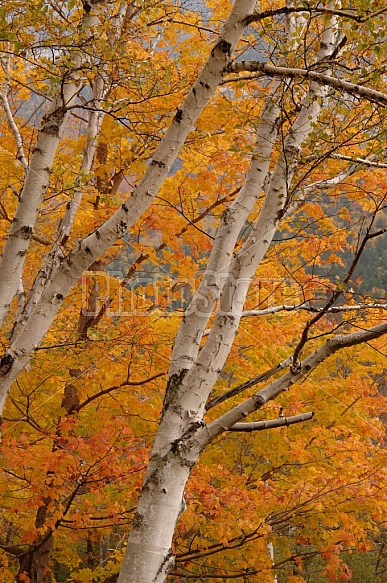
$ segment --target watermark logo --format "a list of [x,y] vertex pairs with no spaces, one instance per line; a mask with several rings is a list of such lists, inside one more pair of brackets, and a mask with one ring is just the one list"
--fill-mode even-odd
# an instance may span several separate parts
[[324,283],[312,278],[304,282],[299,282],[289,279],[255,277],[252,281],[245,279],[234,279],[227,273],[200,273],[191,279],[181,278],[138,276],[128,281],[123,286],[124,274],[121,270],[107,272],[103,271],[86,271],[81,279],[82,308],[80,313],[87,318],[96,318],[100,314],[115,318],[121,317],[146,315],[157,309],[166,313],[177,313],[194,312],[199,315],[206,315],[216,307],[218,313],[229,314],[230,306],[233,305],[232,314],[238,315],[247,310],[252,310],[269,313],[274,312],[276,307],[284,306],[289,309],[310,303],[317,304],[325,301],[332,291]]

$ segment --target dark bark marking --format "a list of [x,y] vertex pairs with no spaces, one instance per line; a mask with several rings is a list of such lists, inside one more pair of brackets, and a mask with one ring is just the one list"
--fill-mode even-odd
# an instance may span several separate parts
[[51,112],[47,114],[43,117],[43,122],[42,131],[47,134],[53,136],[58,137],[60,129],[63,123],[64,118],[66,114],[66,108],[62,106]]
[[182,120],[183,116],[183,111],[179,108],[176,113],[174,119],[175,122],[179,124]]
[[253,398],[255,405],[257,409],[261,408],[266,402],[264,398],[262,396],[258,395],[255,395],[251,398]]
[[22,239],[29,240],[32,234],[32,230],[33,230],[31,226],[26,225],[22,227],[21,227],[19,231],[18,230],[17,235],[21,237]]
[[82,0],[83,9],[86,14],[89,14],[91,11],[91,7],[89,3],[84,0]]
[[214,56],[215,52],[216,49],[223,53],[228,55],[229,57],[231,54],[231,44],[227,41],[223,39],[218,42],[213,49],[211,53],[212,56]]
[[4,375],[5,375],[11,370],[13,363],[15,359],[11,354],[5,354],[0,360],[0,373]]
[[61,246],[64,247],[69,239],[69,235],[65,234],[67,235],[64,235],[60,243]]
[[165,393],[162,411],[162,415],[166,412],[169,407],[177,403],[179,391],[183,380],[189,369],[183,369],[178,373],[176,373],[171,376],[168,381]]
[[151,165],[156,166],[158,166],[160,168],[165,168],[165,163],[161,161],[153,160],[152,159]]
[[175,454],[179,451],[180,445],[181,438],[180,440],[180,438],[172,442],[171,447],[171,451],[174,455]]
[[221,217],[222,222],[226,225],[227,225],[229,221],[229,217],[230,209],[228,208],[226,208],[223,213]]
[[139,512],[136,512],[134,516],[132,526],[137,529],[141,528],[142,525],[144,521],[144,517],[145,518],[143,514]]
[[[160,475],[160,468],[156,468],[149,477],[146,481],[143,486],[143,491],[147,492],[151,490],[151,486],[153,485],[153,488],[159,485],[162,481],[162,479]],[[166,458],[161,458],[160,463],[159,461],[160,464],[162,459],[163,460]]]

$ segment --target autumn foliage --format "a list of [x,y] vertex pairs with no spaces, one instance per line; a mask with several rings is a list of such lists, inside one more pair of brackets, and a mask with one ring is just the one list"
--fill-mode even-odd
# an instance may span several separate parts
[[[129,532],[140,530],[139,496],[150,490],[148,464],[160,471],[151,475],[155,492],[169,489],[171,459],[185,439],[198,454],[189,469],[172,545],[165,559],[165,577],[150,581],[231,580],[253,583],[291,583],[357,580],[348,556],[368,557],[374,548],[380,550],[374,582],[383,559],[379,545],[386,523],[386,306],[383,286],[367,287],[359,265],[385,238],[387,181],[385,155],[387,97],[385,87],[387,8],[375,1],[309,3],[266,1],[245,15],[234,52],[225,45],[230,2],[143,1],[136,3],[31,0],[27,3],[6,0],[0,8],[1,33],[0,104],[0,232],[3,248],[0,294],[2,315],[1,402],[4,407],[1,449],[0,579],[2,583],[113,583],[118,578]],[[163,459],[157,448],[176,414],[187,424]],[[214,379],[203,402],[193,405],[183,380],[191,373],[193,387]],[[266,230],[258,230],[272,198],[278,197]],[[204,329],[190,336],[189,323],[195,309]],[[259,396],[284,380],[284,385],[262,403]],[[252,195],[247,188],[262,170],[262,183]],[[247,282],[245,297],[234,305],[230,299]],[[235,241],[228,252],[227,225],[234,227]],[[251,278],[243,262],[247,256],[257,265]],[[257,406],[244,413],[237,409],[255,397]],[[310,412],[314,417],[299,424],[290,418]],[[206,342],[213,342],[213,360],[206,360]],[[219,76],[213,88],[200,75]],[[240,228],[233,223],[233,212],[243,213]],[[248,430],[239,423],[268,422]],[[211,253],[219,242],[220,266]],[[215,264],[218,277],[214,285],[209,275]],[[282,425],[271,429],[270,421],[285,418]],[[47,148],[52,160],[38,161]],[[188,117],[197,106],[197,120]]]

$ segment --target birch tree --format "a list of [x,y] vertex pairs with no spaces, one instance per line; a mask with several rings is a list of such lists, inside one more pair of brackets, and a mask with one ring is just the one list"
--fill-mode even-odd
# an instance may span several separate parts
[[[33,136],[36,145],[28,153],[21,120],[13,107],[13,87],[24,83],[13,74],[12,63],[40,54],[39,69],[47,67],[49,42],[31,36],[26,49],[11,27],[21,14],[4,14],[8,36],[3,47],[1,100],[22,188],[10,202],[7,190],[2,219],[11,223],[1,257],[0,300],[5,350],[0,362],[1,381],[0,398],[2,413],[13,383],[18,380],[52,330],[55,317],[66,308],[66,298],[83,273],[111,251],[117,241],[125,242],[141,220],[158,212],[156,203],[161,199],[184,215],[182,204],[168,190],[184,171],[188,180],[195,174],[189,148],[211,152],[212,143],[223,141],[231,168],[225,183],[229,190],[190,221],[191,228],[205,218],[212,240],[203,272],[178,327],[171,354],[162,410],[118,582],[162,583],[174,568],[173,535],[184,508],[184,490],[201,455],[227,431],[259,431],[263,425],[245,424],[244,420],[310,377],[315,369],[339,351],[379,340],[387,332],[384,300],[363,297],[356,301],[349,289],[364,249],[375,237],[382,237],[386,229],[378,223],[385,206],[385,196],[377,185],[368,200],[360,195],[370,167],[384,180],[385,166],[382,148],[387,98],[383,88],[386,9],[369,6],[347,7],[336,1],[313,5],[288,1],[285,5],[257,6],[255,0],[235,0],[228,13],[225,5],[209,6],[210,16],[176,4],[138,6],[127,3],[111,6],[102,2],[83,3],[83,8],[54,6],[57,16],[51,31],[47,12],[46,26],[53,37],[67,22],[72,50],[65,43],[54,52],[55,78],[37,85],[38,96],[44,87],[49,106]],[[345,244],[347,234],[328,234],[333,224],[324,214],[324,203],[344,191],[352,202],[353,214],[360,213],[352,261],[336,286],[326,281],[324,294],[316,294],[296,279],[299,297],[265,308],[253,301],[256,275],[288,239],[297,242],[297,229],[306,237],[305,223],[315,220],[322,228],[311,239],[327,234],[318,257]],[[254,319],[258,335],[265,335],[264,315],[306,314],[288,347],[286,358],[235,391],[226,391],[214,400],[212,392],[226,366],[242,321]],[[75,149],[79,164],[72,170],[71,195],[56,224],[49,227],[50,251],[29,255],[38,222],[50,209],[47,192],[59,197],[60,156],[65,156],[71,116],[82,119],[85,129],[84,147]],[[31,553],[7,544],[0,545],[20,560],[19,578],[42,582],[52,546],[53,522],[58,523],[59,503],[45,498],[48,511],[37,526],[42,529]],[[94,218],[92,233],[80,229],[82,205],[94,195],[93,207],[98,211],[99,197],[117,192],[129,175],[135,183],[129,196]],[[188,87],[179,72],[179,56],[184,64],[184,37],[193,28],[196,35],[187,50],[197,51],[196,77]],[[237,129],[216,118],[224,103],[253,112],[244,124],[241,143]],[[120,166],[108,168],[108,158],[117,152],[103,128],[112,129],[115,136],[121,123],[130,132]],[[143,72],[165,45],[183,33],[181,48],[168,54],[171,60],[162,76],[158,68]],[[152,252],[139,249],[124,280],[126,284]],[[87,340],[87,328],[98,325],[111,299],[106,297],[104,307],[95,312],[82,334]],[[240,399],[217,417],[208,417],[208,411],[238,395]],[[68,417],[81,410],[78,400],[64,403]],[[159,99],[155,112],[134,108]],[[286,421],[287,425],[312,418],[312,411]],[[335,329],[328,316],[340,312],[345,315]],[[282,425],[282,420],[265,420],[265,429]],[[214,164],[215,183],[221,182],[221,165]],[[221,218],[210,219],[212,209],[223,208]],[[307,257],[307,242],[300,244],[300,257]],[[173,234],[183,238],[189,225]],[[161,242],[155,251],[162,252],[168,245]],[[182,162],[182,169],[175,171],[174,161]],[[260,382],[265,386],[245,392]],[[283,239],[275,245],[279,232]],[[372,42],[363,32],[370,31]]]

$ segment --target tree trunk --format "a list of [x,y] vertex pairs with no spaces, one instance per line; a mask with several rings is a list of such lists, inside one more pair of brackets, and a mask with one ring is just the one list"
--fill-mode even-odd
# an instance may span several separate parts
[[184,490],[191,471],[199,456],[200,450],[191,443],[191,437],[202,424],[191,420],[187,414],[172,397],[181,390],[184,374],[170,379],[166,392],[167,397],[164,404],[162,417],[150,460],[130,534],[126,553],[117,583],[163,583],[168,572],[175,560],[171,546],[177,520],[184,509]]
[[[45,576],[47,567],[50,560],[53,546],[53,539],[52,532],[48,532],[45,536],[41,536],[25,555],[21,556],[19,560],[19,570],[16,579],[16,583],[26,583],[26,578],[28,575],[29,583],[45,583]],[[42,528],[45,522],[46,514],[46,506],[41,506],[38,511],[35,523],[36,528]]]
[[168,572],[174,561],[173,552],[171,546],[176,523],[183,506],[183,492],[192,467],[181,460],[178,454],[170,451],[163,457],[154,453],[150,461],[149,470],[142,490],[139,504],[133,523],[124,560],[119,577],[118,582],[155,583],[163,583]]

